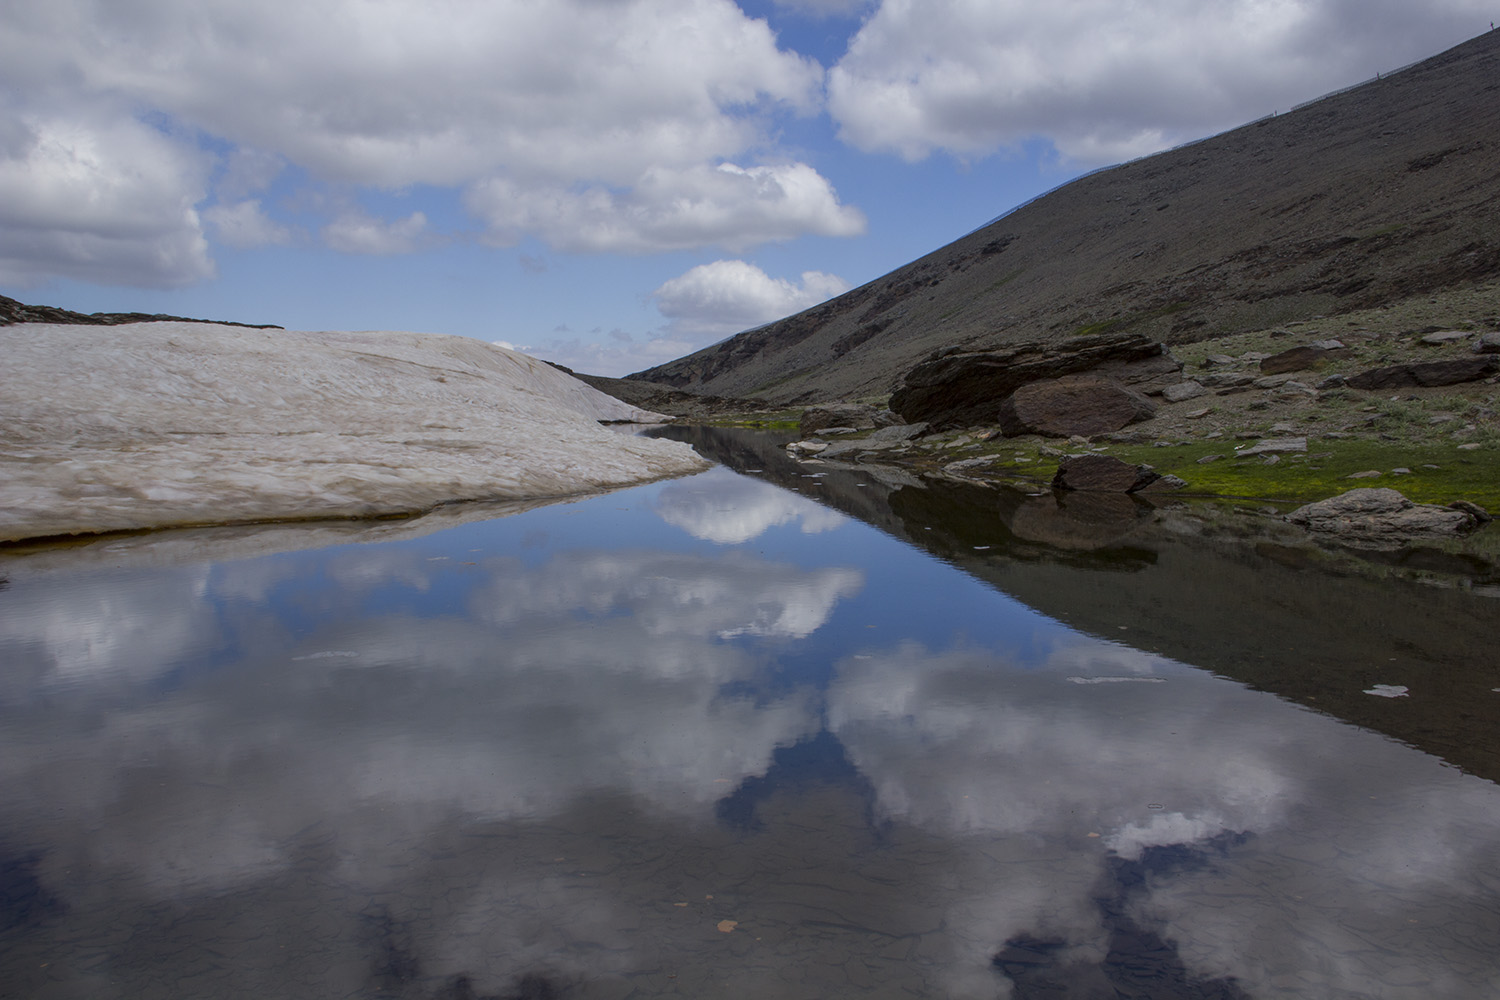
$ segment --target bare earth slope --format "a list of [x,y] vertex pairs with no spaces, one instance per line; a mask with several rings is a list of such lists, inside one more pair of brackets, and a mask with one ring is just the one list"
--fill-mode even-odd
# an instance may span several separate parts
[[455,500],[559,497],[696,471],[708,465],[685,445],[611,431],[599,421],[650,421],[658,416],[620,402],[535,359],[467,338],[413,333],[305,333],[180,322],[104,326],[27,323],[0,328],[6,375],[0,382],[0,541],[55,535],[200,524],[412,514]]
[[915,262],[820,306],[631,377],[683,389],[780,405],[884,396],[919,359],[953,343],[975,348],[1109,330],[1129,330],[1178,344],[1435,294],[1500,274],[1500,32],[1490,32],[1398,73],[1211,138],[1084,177]]

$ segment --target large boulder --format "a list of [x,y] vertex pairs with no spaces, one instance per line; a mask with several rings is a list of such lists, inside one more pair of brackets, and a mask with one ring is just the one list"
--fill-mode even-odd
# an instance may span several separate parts
[[1088,436],[1119,430],[1127,425],[1148,419],[1155,415],[1156,407],[1145,395],[1108,378],[1084,375],[1043,380],[1023,386],[1002,401],[998,409],[999,426],[1006,436],[1033,434],[1055,437]]
[[1398,538],[1419,535],[1456,535],[1471,531],[1482,523],[1480,517],[1468,510],[1415,503],[1396,490],[1385,488],[1358,488],[1325,500],[1305,505],[1287,515],[1287,520],[1315,531],[1360,539]]
[[889,407],[908,422],[927,421],[936,429],[994,423],[1000,403],[1023,386],[1038,381],[1085,373],[1100,375],[1147,392],[1180,381],[1181,364],[1162,345],[1136,334],[1099,334],[1055,342],[1031,342],[989,351],[944,350],[929,357],[906,374],[903,385],[891,397]]
[[800,416],[799,433],[806,437],[828,428],[841,427],[862,430],[876,428],[878,409],[867,404],[835,403],[807,408]]
[[1161,478],[1159,474],[1145,466],[1129,464],[1115,457],[1099,454],[1067,455],[1062,460],[1051,484],[1054,489],[1097,492],[1132,493],[1146,488]]
[[1492,355],[1480,355],[1475,357],[1433,362],[1407,363],[1369,370],[1348,378],[1346,384],[1353,388],[1365,390],[1418,387],[1435,387],[1477,381],[1500,371],[1500,357]]

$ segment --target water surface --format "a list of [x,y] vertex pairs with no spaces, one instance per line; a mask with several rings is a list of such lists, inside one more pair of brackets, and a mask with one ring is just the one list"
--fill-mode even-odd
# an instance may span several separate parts
[[[1254,627],[1199,621],[1216,565],[1126,536],[1070,547],[1021,533],[968,494],[801,466],[796,491],[773,484],[759,459],[695,477],[484,520],[474,511],[442,526],[179,533],[6,558],[0,616],[0,994],[21,997],[1185,997],[1476,997],[1500,994],[1500,798],[1483,745],[1443,756],[1463,727],[1412,740],[1454,703],[1484,714],[1494,662],[1468,652],[1493,639],[1483,595],[1395,582],[1378,590],[1296,567],[1314,605],[1349,593],[1471,623],[1469,639],[1409,648],[1377,665],[1352,629],[1335,654],[1271,636],[1249,650]],[[866,507],[812,499],[838,474]],[[1366,693],[1378,679],[1410,688],[1405,699]]]

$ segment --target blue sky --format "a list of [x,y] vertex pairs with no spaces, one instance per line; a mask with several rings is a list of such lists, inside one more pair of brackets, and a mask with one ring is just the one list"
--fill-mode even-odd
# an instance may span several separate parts
[[1489,28],[1495,9],[1476,0],[1057,0],[545,0],[0,0],[0,294],[85,311],[140,310],[315,329],[403,329],[466,335],[514,346],[583,371],[619,375],[671,359],[879,276],[1084,171],[1202,137],[1434,54]]

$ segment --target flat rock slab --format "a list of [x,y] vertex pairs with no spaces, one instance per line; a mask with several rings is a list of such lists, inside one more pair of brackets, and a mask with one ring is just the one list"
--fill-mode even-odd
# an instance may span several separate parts
[[1155,415],[1157,408],[1146,396],[1111,379],[1094,376],[1071,376],[1034,382],[1018,389],[1003,401],[998,409],[998,419],[1002,433],[1010,437],[1032,434],[1054,437],[1089,436],[1116,431],[1130,424],[1148,419]]
[[1420,342],[1425,345],[1434,346],[1440,346],[1470,339],[1473,334],[1463,331],[1450,330],[1431,333],[1421,337]]
[[1284,437],[1263,440],[1236,453],[1236,457],[1241,458],[1270,454],[1279,454],[1307,452],[1307,437]]
[[708,467],[687,445],[612,431],[600,423],[665,419],[606,395],[536,359],[465,337],[407,333],[294,332],[179,322],[108,326],[25,324],[0,329],[7,373],[0,380],[0,410],[7,422],[0,448],[0,540],[188,525],[413,514],[450,501],[557,497],[634,484]]
[[1314,531],[1356,538],[1398,538],[1406,536],[1447,536],[1463,534],[1479,526],[1481,519],[1467,510],[1415,503],[1396,490],[1385,488],[1358,488],[1329,499],[1306,505],[1288,514],[1285,519]]
[[1098,492],[1133,493],[1143,489],[1161,478],[1159,474],[1143,466],[1129,464],[1115,457],[1095,454],[1064,456],[1051,484],[1054,489]]
[[1500,371],[1500,358],[1491,354],[1476,357],[1434,362],[1409,363],[1368,370],[1348,378],[1346,384],[1350,387],[1363,390],[1417,387],[1434,387],[1458,384],[1480,380]]
[[1164,388],[1161,394],[1164,400],[1170,403],[1186,401],[1206,394],[1210,391],[1202,382],[1189,380]]

